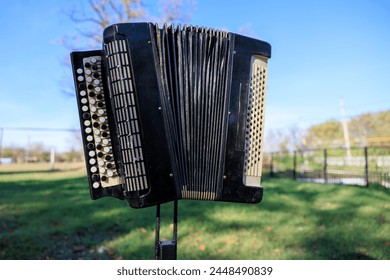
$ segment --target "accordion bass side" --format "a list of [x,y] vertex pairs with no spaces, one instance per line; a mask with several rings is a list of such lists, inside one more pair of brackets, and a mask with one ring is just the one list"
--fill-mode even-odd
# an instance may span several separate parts
[[261,201],[263,192],[260,184],[261,176],[267,62],[271,54],[271,47],[268,43],[232,33],[189,26],[180,27],[166,26],[162,28],[150,23],[130,23],[112,25],[104,30],[103,50],[76,52],[71,54],[89,185],[92,199],[108,196],[127,199],[131,207],[140,208],[180,199],[185,199],[257,203]]

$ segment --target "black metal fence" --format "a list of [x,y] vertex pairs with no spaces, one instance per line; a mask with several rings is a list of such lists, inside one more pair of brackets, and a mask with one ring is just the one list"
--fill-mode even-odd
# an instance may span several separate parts
[[323,183],[331,183],[357,185],[367,187],[371,184],[377,184],[390,189],[390,147],[355,147],[348,149],[343,148],[327,149],[321,149],[299,150],[291,152],[281,152],[265,153],[263,161],[263,175],[273,177],[288,177],[296,180]]

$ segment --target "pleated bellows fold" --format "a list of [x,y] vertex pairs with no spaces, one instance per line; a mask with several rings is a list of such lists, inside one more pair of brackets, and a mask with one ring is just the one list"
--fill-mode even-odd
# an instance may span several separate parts
[[219,31],[194,27],[177,27],[165,25],[161,30],[156,25],[155,34],[160,69],[162,110],[166,127],[166,133],[171,152],[171,157],[174,175],[177,179],[178,185],[182,198],[209,200],[214,200],[223,181],[223,165],[225,137],[227,129],[228,107],[227,79],[228,73],[229,42],[228,33]]

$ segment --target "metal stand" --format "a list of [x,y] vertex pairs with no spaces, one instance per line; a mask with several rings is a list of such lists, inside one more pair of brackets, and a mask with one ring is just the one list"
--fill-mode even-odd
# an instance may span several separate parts
[[174,207],[173,212],[174,210],[173,221],[173,240],[163,240],[165,241],[160,240],[160,219],[161,221],[160,205],[156,205],[156,221],[155,254],[156,260],[177,260],[177,236],[178,214],[178,202],[176,199],[174,202]]

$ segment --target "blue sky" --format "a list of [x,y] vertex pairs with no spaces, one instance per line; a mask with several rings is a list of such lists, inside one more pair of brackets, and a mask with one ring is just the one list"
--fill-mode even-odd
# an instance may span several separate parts
[[[344,99],[346,113],[349,118],[365,112],[376,112],[390,109],[390,0],[325,0],[313,1],[256,0],[226,1],[198,0],[194,3],[195,10],[191,18],[191,24],[226,30],[237,33],[244,33],[272,44],[272,57],[269,62],[269,69],[266,114],[266,130],[287,128],[295,126],[302,128],[331,119],[340,119],[340,97]],[[0,0],[0,25],[3,29],[0,47],[1,60],[0,75],[0,127],[79,128],[76,101],[62,92],[64,76],[71,71],[63,62],[71,51],[58,43],[62,37],[77,35],[77,25],[68,18],[64,12],[84,1],[68,0],[14,0],[10,1]],[[25,145],[31,142],[43,142],[48,146],[56,146],[60,151],[75,145],[72,134],[67,132],[54,133],[5,130],[3,137],[4,146],[12,144]],[[146,0],[144,6],[153,15],[157,15],[159,1]]]

